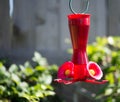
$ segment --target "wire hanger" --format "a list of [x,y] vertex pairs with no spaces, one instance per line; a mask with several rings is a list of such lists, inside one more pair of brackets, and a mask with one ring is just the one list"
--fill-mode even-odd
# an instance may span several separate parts
[[[69,7],[72,13],[77,14],[77,12],[75,12],[72,6],[72,0],[69,0]],[[83,14],[87,12],[88,10],[89,4],[89,0],[86,0],[86,5],[85,9],[80,13],[84,13]]]

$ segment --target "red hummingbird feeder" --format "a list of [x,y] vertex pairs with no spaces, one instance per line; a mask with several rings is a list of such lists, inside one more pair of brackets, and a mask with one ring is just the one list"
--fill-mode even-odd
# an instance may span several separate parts
[[[90,14],[80,13],[76,13],[72,8],[71,1],[73,0],[70,0],[69,5],[70,8],[73,13],[73,14],[68,15],[68,21],[70,33],[72,44],[73,51],[72,60],[64,63],[59,67],[57,77],[59,78],[54,80],[59,83],[70,84],[81,81],[84,82],[96,84],[103,84],[107,82],[107,80],[101,80],[103,73],[99,65],[96,63],[92,61],[88,61],[88,58],[86,50],[88,39],[89,30],[90,26]],[[88,8],[89,4],[89,1],[87,1],[87,5],[85,11],[83,12],[86,12]]]

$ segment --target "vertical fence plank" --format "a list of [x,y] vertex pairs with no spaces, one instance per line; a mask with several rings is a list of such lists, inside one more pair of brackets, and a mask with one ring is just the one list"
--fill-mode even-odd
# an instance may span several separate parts
[[13,44],[13,48],[16,49],[20,50],[21,49],[26,50],[26,49],[28,50],[29,48],[29,51],[35,48],[35,38],[36,40],[35,31],[35,7],[36,3],[35,1],[37,0],[32,1],[34,0],[14,0],[14,6],[13,21],[14,31]]
[[11,23],[10,25],[11,22],[9,14],[9,1],[7,0],[0,0],[0,47],[1,51],[0,52],[5,52],[3,51],[7,52],[8,50],[8,53],[11,48],[11,39],[12,41],[11,36],[12,38],[11,31]]
[[[39,8],[37,11],[38,13],[39,9],[42,9],[42,11],[40,12],[42,12],[39,16],[38,18],[41,17],[44,21],[41,25],[40,23],[36,26],[37,30],[36,28],[37,34],[37,49],[42,50],[49,50],[53,51],[58,49],[59,48],[58,44],[59,39],[58,35],[59,37],[58,32],[59,34],[58,29],[60,28],[58,28],[60,20],[59,22],[58,18],[59,20],[58,14],[59,16],[59,9],[57,0],[51,0],[53,1],[47,0],[48,1],[44,0],[41,0],[41,2],[39,1],[38,3],[42,5],[41,3],[43,3],[44,7],[42,8],[41,7],[40,5]],[[44,17],[42,15],[43,12]]]
[[120,0],[109,0],[107,1],[108,5],[108,35],[116,36],[120,36],[120,10],[119,12],[120,6]]

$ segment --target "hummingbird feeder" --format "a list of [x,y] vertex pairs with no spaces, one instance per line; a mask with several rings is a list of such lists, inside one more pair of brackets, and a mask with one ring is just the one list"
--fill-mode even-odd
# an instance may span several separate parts
[[70,84],[81,81],[82,82],[84,82],[96,84],[103,84],[107,82],[107,80],[101,80],[103,73],[99,65],[96,63],[92,61],[89,61],[88,58],[86,50],[88,39],[89,30],[90,26],[90,14],[88,14],[84,13],[88,10],[89,2],[89,0],[87,0],[86,7],[83,13],[77,13],[73,10],[72,5],[72,0],[69,0],[69,4],[70,10],[74,13],[69,15],[68,16],[68,22],[70,33],[72,44],[73,51],[72,60],[64,63],[59,67],[57,75],[58,78],[54,80],[59,83]]

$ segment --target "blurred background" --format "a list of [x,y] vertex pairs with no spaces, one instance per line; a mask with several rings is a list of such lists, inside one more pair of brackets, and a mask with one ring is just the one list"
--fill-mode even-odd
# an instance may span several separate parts
[[[0,52],[0,56],[3,57],[8,57],[13,61],[18,62],[18,63],[30,58],[34,51],[40,51],[43,55],[44,56],[48,58],[50,64],[51,63],[55,63],[60,64],[70,56],[66,53],[66,49],[70,48],[72,44],[65,44],[67,43],[70,36],[69,32],[67,19],[67,15],[71,13],[71,12],[68,5],[69,0],[16,0],[0,0]],[[91,13],[91,27],[89,35],[89,42],[93,42],[97,36],[119,35],[120,30],[119,27],[119,0],[114,1],[112,0],[90,0],[90,5],[89,9],[87,13]],[[84,7],[84,3],[86,2],[83,3],[84,0],[73,0],[73,8],[74,8],[76,12],[81,12]]]
[[[16,63],[19,64],[23,63],[27,60],[30,60],[33,55],[34,52],[36,51],[40,52],[43,56],[47,58],[49,64],[55,64],[59,65],[66,61],[70,60],[71,56],[67,51],[71,47],[70,36],[68,26],[67,15],[72,13],[71,12],[69,8],[69,0],[0,0],[0,59],[9,59],[12,63]],[[91,43],[95,41],[96,37],[119,36],[120,34],[120,13],[119,9],[120,9],[119,3],[120,5],[120,0],[88,0],[90,1],[90,5],[87,13],[91,13],[91,25],[89,35],[89,41],[87,42]],[[62,94],[64,93],[67,96],[63,96],[67,100],[69,100],[66,102],[72,102],[73,98],[70,98],[70,93],[72,93],[76,86],[67,86],[69,87],[62,85],[64,86],[58,86],[62,89],[61,90],[57,90],[57,93]],[[84,8],[85,2],[84,0],[73,0],[73,8],[74,8],[76,12],[80,12]],[[81,102],[77,100],[81,99],[83,100],[86,98],[82,96],[75,96],[74,102]],[[97,88],[97,86],[89,86],[89,88],[93,90]],[[86,90],[82,89],[83,92],[87,92]],[[85,101],[88,102],[92,102],[90,101]],[[77,95],[80,93],[76,93]],[[114,101],[110,101],[108,102],[112,102]],[[68,90],[66,91],[63,90]]]

